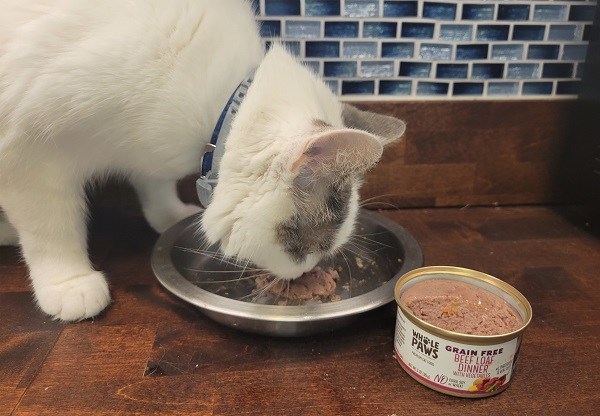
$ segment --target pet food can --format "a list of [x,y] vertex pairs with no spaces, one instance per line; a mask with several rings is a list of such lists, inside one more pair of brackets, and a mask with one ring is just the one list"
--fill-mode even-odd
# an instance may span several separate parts
[[[501,280],[481,272],[463,268],[447,266],[433,266],[416,269],[404,275],[395,285],[395,297],[398,307],[394,343],[394,354],[403,369],[418,382],[439,392],[454,396],[470,398],[480,398],[498,394],[509,386],[514,376],[516,364],[523,333],[533,317],[531,306],[525,297],[512,286]],[[490,297],[510,306],[516,320],[520,318],[518,327],[510,332],[497,335],[475,335],[451,331],[429,323],[417,317],[401,300],[408,289],[421,282],[431,282],[426,284],[432,286],[445,284],[464,287],[475,287],[472,293],[483,293],[481,289],[491,293]],[[464,316],[458,311],[453,317]]]

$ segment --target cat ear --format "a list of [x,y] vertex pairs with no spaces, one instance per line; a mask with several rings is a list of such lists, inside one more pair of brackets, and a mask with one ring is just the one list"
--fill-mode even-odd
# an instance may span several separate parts
[[326,130],[310,138],[305,145],[300,155],[294,158],[291,164],[292,172],[310,176],[314,179],[353,173],[363,173],[376,164],[383,152],[383,147],[379,139],[365,131],[350,129],[341,129],[337,130]]
[[349,104],[343,104],[342,117],[345,125],[350,128],[366,131],[378,137],[384,146],[399,140],[406,130],[406,126],[405,122],[393,117],[360,110]]

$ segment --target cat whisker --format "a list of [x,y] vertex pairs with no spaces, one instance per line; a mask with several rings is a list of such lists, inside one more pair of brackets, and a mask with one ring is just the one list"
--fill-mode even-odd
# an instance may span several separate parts
[[368,206],[375,205],[375,204],[387,206],[393,209],[400,209],[400,207],[396,205],[391,203],[378,201],[374,201],[374,202],[361,203],[359,206],[362,208],[364,208]]
[[360,254],[371,261],[370,255],[372,255],[376,256],[383,261],[383,257],[379,253],[385,248],[380,248],[374,249],[364,246],[362,246],[353,241],[349,241],[347,244],[357,248],[357,249],[363,253],[364,254]]
[[200,215],[194,223],[195,229],[193,236],[203,242],[203,244],[208,244],[208,238],[203,232],[201,224],[201,218]]
[[200,281],[196,281],[193,283],[200,284],[216,284],[229,283],[253,279],[260,276],[264,275],[265,274],[261,274],[257,275],[252,275],[244,277],[236,278],[237,279],[220,280]]
[[240,279],[242,278],[246,270],[247,269],[250,262],[249,258],[246,262],[246,263],[243,269],[241,270],[239,278]]
[[361,205],[364,203],[366,203],[375,200],[379,198],[392,197],[399,196],[396,194],[381,194],[383,195],[379,195],[365,199],[360,201]]
[[367,236],[373,236],[385,234],[387,233],[386,231],[382,231],[380,232],[372,233],[356,234],[354,235]]
[[[267,283],[267,285],[259,290],[251,293],[240,298],[237,299],[240,300],[244,300],[249,298],[252,297],[251,301],[250,302],[254,303],[257,299],[266,293],[275,285],[281,280],[283,279],[277,277],[272,280],[272,281]],[[259,276],[255,276],[253,277],[257,277]]]
[[247,270],[251,270],[258,271],[256,270],[265,271],[267,270],[263,268],[259,268],[253,267],[255,268],[250,268],[248,267],[250,263],[252,258],[254,257],[257,250],[258,250],[257,246],[256,245],[252,253],[248,257],[246,264],[243,269],[240,277],[243,276],[244,272]]
[[360,239],[364,240],[362,242],[366,244],[369,244],[381,246],[390,248],[394,248],[391,246],[376,240],[360,235],[355,235],[357,236],[353,236],[353,239]]
[[[192,271],[192,272],[201,273],[219,274],[220,273],[232,273],[238,274],[240,270],[208,270],[185,267],[182,267],[183,270]],[[265,271],[267,270],[259,269],[249,269],[245,271],[247,272],[252,271]]]
[[364,199],[359,202],[368,202],[374,200],[378,198],[388,197],[391,196],[395,196],[395,194],[384,194],[375,196],[365,199]]
[[364,239],[360,240],[359,237],[351,237],[349,241],[353,242],[355,244],[368,250],[373,250],[372,246],[376,246],[377,250],[382,250],[386,248],[392,248],[394,247],[375,241],[376,240]]
[[371,249],[358,245],[357,244],[352,242],[348,242],[347,245],[352,247],[356,250],[362,255],[369,256],[367,255],[374,254],[379,256],[379,252],[383,251],[383,248],[375,249]]
[[342,250],[345,250],[349,252],[362,259],[362,254],[356,252],[352,250],[346,245],[347,246],[342,247]]
[[351,299],[352,295],[352,270],[350,266],[347,258],[343,251],[342,247],[340,247],[339,252],[344,260],[347,266],[348,271],[349,275],[349,280],[350,284],[348,286],[349,296]]
[[386,248],[393,248],[393,246],[388,245],[379,241],[369,238],[364,235],[354,235],[350,237],[349,241],[369,251],[374,250],[374,247],[376,247],[378,251],[382,250]]
[[186,252],[204,255],[212,259],[220,261],[220,264],[225,264],[242,268],[244,267],[246,271],[261,271],[265,269],[253,268],[247,268],[248,264],[245,266],[236,262],[233,258],[225,256],[221,253],[204,250],[175,246],[174,248],[178,249],[184,252]]

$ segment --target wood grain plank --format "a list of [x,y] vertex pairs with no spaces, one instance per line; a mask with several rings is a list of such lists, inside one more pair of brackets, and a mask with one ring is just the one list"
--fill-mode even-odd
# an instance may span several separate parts
[[[139,358],[146,355],[151,347],[155,331],[154,325],[98,326],[92,320],[68,326],[62,333],[37,376],[18,406],[15,415],[86,414],[108,414],[116,412],[129,413],[149,405],[150,414],[168,413],[168,407],[164,400],[152,400],[153,394],[162,395],[161,389],[149,390],[144,386],[135,385],[143,382],[144,363]],[[202,405],[201,400],[197,400],[195,404]],[[185,405],[190,409],[189,403]]]
[[[383,159],[367,176],[368,186],[363,189],[362,196],[368,198],[391,194],[380,200],[401,207],[415,206],[415,201],[436,206],[546,203],[565,200],[563,185],[556,181],[560,167],[561,153],[569,137],[568,132],[573,120],[572,116],[576,111],[576,103],[571,101],[543,102],[495,102],[465,102],[355,103],[359,108],[399,117],[408,123],[403,143],[386,148],[394,157]],[[435,200],[427,199],[434,191],[421,185],[431,183],[432,177],[444,182],[443,189],[435,188]],[[407,168],[424,165],[430,168],[410,172],[410,180],[400,180],[392,172],[407,174]],[[457,170],[459,164],[473,164],[474,170],[463,171],[464,177],[457,178],[457,172],[448,177],[448,171]],[[397,147],[404,150],[395,155]],[[385,187],[386,193],[380,191]]]
[[18,404],[26,390],[31,384],[47,355],[51,350],[59,336],[59,331],[26,331],[0,335],[0,398],[0,414],[10,414]]

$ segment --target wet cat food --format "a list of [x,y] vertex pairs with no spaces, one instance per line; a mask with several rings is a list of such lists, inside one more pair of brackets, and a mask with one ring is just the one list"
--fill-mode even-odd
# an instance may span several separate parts
[[433,266],[414,270],[404,275],[397,283],[395,289],[395,298],[398,305],[394,349],[394,353],[401,366],[409,375],[422,384],[442,393],[462,397],[477,398],[490,396],[505,390],[512,380],[523,333],[532,318],[531,306],[525,297],[513,287],[498,279],[478,271],[448,266]]
[[468,283],[458,281],[437,279],[422,281],[411,286],[402,295],[401,302],[414,316],[440,328],[465,334],[482,335],[498,335],[512,332],[522,326],[523,321],[515,309],[500,297],[486,290]]
[[[331,268],[323,269],[317,266],[312,270],[291,281],[283,280],[274,280],[272,276],[265,275],[257,277],[255,281],[258,292],[262,290],[284,299],[295,300],[308,300],[318,298],[323,299],[334,295],[339,277],[337,270]],[[338,298],[332,298],[332,301],[339,300]]]

